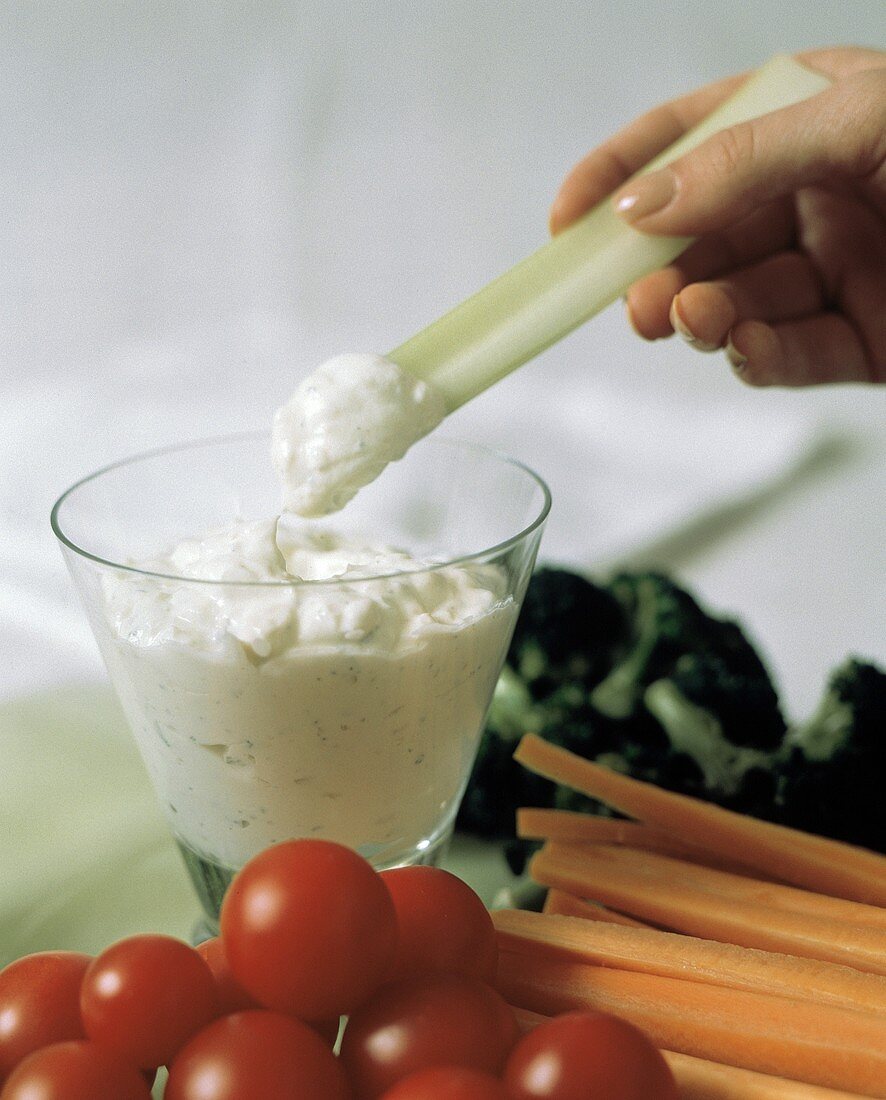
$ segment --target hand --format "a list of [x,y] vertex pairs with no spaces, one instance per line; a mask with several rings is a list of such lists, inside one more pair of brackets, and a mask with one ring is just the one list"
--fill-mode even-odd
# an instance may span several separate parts
[[[886,381],[886,52],[858,48],[838,48],[799,54],[798,60],[832,79],[832,86],[807,101],[723,131],[667,167],[626,184],[613,198],[620,215],[642,232],[699,238],[674,264],[637,282],[628,290],[628,312],[636,332],[650,340],[677,332],[699,351],[724,348],[735,372],[749,384],[799,386],[825,382]],[[740,75],[703,88],[643,115],[579,163],[566,178],[551,210],[551,230],[558,232],[604,198],[734,91],[744,78]]]

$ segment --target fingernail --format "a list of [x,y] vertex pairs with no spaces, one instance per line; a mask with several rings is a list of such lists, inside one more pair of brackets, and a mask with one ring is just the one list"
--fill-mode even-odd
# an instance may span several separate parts
[[559,194],[555,199],[550,208],[548,218],[548,225],[551,235],[556,235],[559,231],[561,227],[560,225],[562,205]]
[[675,332],[688,344],[695,349],[704,352],[712,352],[717,350],[717,346],[697,337],[688,326],[679,309],[678,296],[675,296],[670,307],[669,316],[670,322]]
[[640,177],[633,181],[624,189],[616,195],[614,202],[616,212],[629,221],[633,221],[661,210],[673,199],[676,193],[676,181],[672,172],[667,168]]
[[725,350],[727,358],[734,371],[738,374],[742,374],[747,363],[747,357],[740,352],[734,345],[730,336],[727,341]]

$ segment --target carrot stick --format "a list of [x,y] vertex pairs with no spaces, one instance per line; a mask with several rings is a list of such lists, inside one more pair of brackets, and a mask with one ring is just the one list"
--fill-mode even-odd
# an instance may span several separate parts
[[[679,1088],[681,1100],[866,1100],[858,1093],[830,1089],[736,1067],[666,1050],[660,1051],[671,1069]],[[517,1019],[520,1030],[524,1033],[547,1021],[552,1017],[511,1005]]]
[[830,963],[721,943],[649,928],[626,928],[573,917],[514,910],[497,910],[492,915],[501,949],[522,953],[537,953],[596,965],[771,994],[883,1015],[886,1020],[886,978]]
[[[604,817],[588,812],[529,807],[524,807],[517,810],[517,835],[526,839],[616,845],[658,853],[716,869],[760,879],[760,872],[746,864],[724,857],[656,828],[637,821]],[[778,881],[767,877],[765,881]]]
[[713,1062],[688,1055],[665,1050],[661,1052],[670,1067],[678,1086],[681,1100],[863,1100],[860,1094],[826,1088]]
[[636,821],[620,818],[606,817],[587,812],[533,807],[522,807],[517,810],[516,823],[517,836],[524,839],[574,841],[587,841],[596,843],[625,844],[635,847],[643,847],[668,853],[689,851],[689,847],[669,834]]
[[525,734],[519,744],[514,757],[528,769],[603,802],[623,813],[697,844],[728,859],[736,859],[766,875],[823,893],[886,907],[886,858],[867,850],[746,816],[685,795],[675,794],[592,763],[533,734]]
[[553,888],[548,890],[543,909],[544,914],[570,916],[605,923],[637,928],[651,927],[642,922],[593,902],[586,901],[567,892]]
[[670,834],[636,821],[604,817],[587,812],[542,808],[524,807],[517,810],[516,833],[519,838],[534,840],[551,840],[575,843],[581,842],[623,845],[648,851],[653,851],[741,874],[754,874],[753,869],[732,860],[728,860],[706,851],[700,846],[685,842]]
[[837,963],[878,974],[886,974],[886,941],[882,932],[871,928],[848,925],[836,919],[782,910],[752,901],[722,897],[638,865],[631,866],[610,855],[599,855],[596,846],[581,847],[550,843],[530,861],[530,875],[539,885],[561,889],[593,899],[648,922],[706,939]]
[[866,1013],[760,993],[755,993],[666,977],[617,970],[501,950],[496,985],[507,1002],[548,1016],[581,1007],[617,1014],[642,1029],[659,1048],[808,1083],[886,1099],[886,1020]]
[[881,951],[886,955],[886,909],[777,883],[752,878],[646,850],[638,850],[621,845],[551,844],[553,848],[574,853],[575,858],[606,859],[657,881],[662,878],[672,883],[678,882],[691,888],[715,894],[722,899],[727,898],[770,906],[776,909],[839,921],[851,928],[863,928],[879,931]]

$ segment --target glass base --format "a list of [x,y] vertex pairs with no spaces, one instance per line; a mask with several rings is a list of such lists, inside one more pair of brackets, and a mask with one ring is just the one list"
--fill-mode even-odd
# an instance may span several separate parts
[[[218,918],[224,896],[237,871],[209,859],[199,854],[177,839],[179,849],[203,910],[191,933],[191,943],[196,944],[217,936],[219,932]],[[361,851],[378,871],[400,866],[425,865],[436,866],[444,859],[452,836],[454,822],[450,822],[432,837],[424,839],[412,849],[395,857],[385,858],[385,853],[377,853],[377,857]]]

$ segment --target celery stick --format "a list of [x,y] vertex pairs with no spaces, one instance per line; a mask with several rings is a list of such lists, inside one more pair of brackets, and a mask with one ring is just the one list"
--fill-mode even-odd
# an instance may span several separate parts
[[[574,225],[386,356],[442,392],[449,413],[554,343],[621,296],[636,279],[670,263],[688,247],[692,239],[643,235],[625,224],[614,212],[606,199]],[[829,85],[828,79],[787,57],[777,55],[747,80],[738,92],[641,170],[646,173],[670,162],[721,129],[810,97]]]

